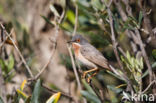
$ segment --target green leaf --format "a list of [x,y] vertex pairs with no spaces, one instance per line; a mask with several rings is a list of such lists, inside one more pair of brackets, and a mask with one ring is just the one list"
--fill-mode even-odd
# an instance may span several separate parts
[[138,22],[139,20],[138,24],[140,28],[142,20],[143,19],[143,15],[142,11],[140,11],[139,15],[139,19]]
[[91,93],[91,94],[96,96],[95,92],[93,90],[88,84],[87,82],[86,84],[86,82],[83,78],[82,82],[89,93]]
[[[149,71],[147,69],[142,76],[141,78],[143,78],[149,74]],[[152,64],[152,69],[155,70],[156,64],[156,62]]]
[[128,16],[128,22],[133,21],[136,23],[138,21],[132,16]]
[[12,55],[9,56],[8,66],[6,67],[8,67],[8,71],[11,71],[9,70],[13,69],[14,65],[14,59]]
[[89,100],[95,103],[101,103],[97,96],[94,95],[86,91],[82,90],[81,93],[83,96],[84,96]]
[[46,102],[47,103],[57,103],[61,95],[61,92],[57,92],[59,93],[56,93],[49,98]]
[[32,96],[31,101],[31,103],[39,103],[38,99],[39,99],[40,92],[41,88],[41,81],[42,80],[38,79],[35,85]]
[[5,68],[5,64],[4,60],[0,59],[0,65],[3,71]]
[[91,4],[92,6],[95,10],[99,10],[104,9],[104,5],[102,5],[102,2],[101,4],[99,0],[91,0]]
[[156,49],[155,49],[153,50],[152,51],[152,55],[156,60]]
[[20,88],[22,92],[24,88],[24,87],[27,82],[27,80],[24,80],[21,85]]
[[60,25],[61,28],[68,31],[73,31],[73,29],[70,23],[69,23],[65,21],[66,22],[64,22],[61,24]]
[[83,7],[90,7],[90,2],[89,2],[86,0],[77,0],[78,7],[80,7],[81,4]]
[[4,103],[3,99],[0,97],[0,103]]
[[68,20],[74,25],[75,23],[75,16],[73,11],[69,10],[68,10],[66,15]]
[[119,88],[114,87],[116,86],[111,85],[107,85],[107,88],[111,90],[116,93],[121,93],[119,92],[123,91],[123,89]]
[[18,89],[16,90],[19,96],[22,97],[23,100],[26,100],[28,97],[24,92]]
[[126,81],[124,79],[113,73],[109,71],[107,71],[108,73],[116,78],[118,78],[119,80]]
[[155,67],[156,69],[156,63],[155,61],[152,65],[153,70]]
[[50,8],[50,9],[54,14],[55,16],[60,17],[59,13],[57,11],[53,5],[51,3]]
[[49,19],[42,15],[40,16],[48,23],[53,26],[55,25],[49,20]]

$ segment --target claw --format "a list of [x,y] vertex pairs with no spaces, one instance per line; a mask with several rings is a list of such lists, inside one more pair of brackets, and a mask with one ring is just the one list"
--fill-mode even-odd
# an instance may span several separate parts
[[87,73],[85,71],[82,76],[83,79],[85,79]]
[[91,82],[91,78],[89,76],[87,79],[88,84],[89,83]]

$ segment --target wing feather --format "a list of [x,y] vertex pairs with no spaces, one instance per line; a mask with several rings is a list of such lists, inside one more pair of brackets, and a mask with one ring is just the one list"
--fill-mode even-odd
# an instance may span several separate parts
[[82,47],[80,49],[81,54],[90,61],[101,67],[105,68],[109,70],[111,69],[109,68],[107,59],[103,56],[101,52],[99,52],[96,48],[89,44],[85,45],[82,45]]

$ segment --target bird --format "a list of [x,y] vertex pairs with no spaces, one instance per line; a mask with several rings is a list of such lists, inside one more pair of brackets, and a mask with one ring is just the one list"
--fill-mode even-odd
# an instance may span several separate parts
[[73,36],[71,40],[67,42],[70,43],[72,46],[72,48],[74,52],[75,57],[80,63],[88,68],[88,70],[83,72],[82,78],[86,78],[86,76],[88,73],[92,73],[92,75],[91,75],[87,78],[87,82],[90,82],[93,76],[94,77],[101,69],[105,69],[111,71],[112,71],[109,65],[108,61],[99,50],[98,50],[85,39],[82,35],[78,34],[74,35],[76,36]]

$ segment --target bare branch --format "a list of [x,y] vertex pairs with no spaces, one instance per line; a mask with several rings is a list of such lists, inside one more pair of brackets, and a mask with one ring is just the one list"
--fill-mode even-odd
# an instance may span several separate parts
[[[49,64],[52,60],[54,56],[56,49],[57,45],[57,41],[58,33],[59,25],[56,25],[55,32],[55,40],[51,42],[54,42],[52,53],[48,61],[43,67],[39,73],[35,76],[36,77],[32,79],[34,80],[37,80],[40,76],[45,70]],[[65,14],[64,10],[58,22],[60,24],[64,16],[64,12]]]
[[141,94],[143,94],[155,83],[156,86],[156,80],[153,80],[147,87],[144,91],[141,92]]
[[95,87],[91,81],[89,84],[97,96],[101,102],[102,103],[104,103],[104,101],[102,97],[101,98],[100,94],[97,93],[99,92],[97,92]]
[[141,51],[145,61],[148,68],[150,78],[150,82],[151,82],[153,77],[152,74],[152,69],[147,55],[142,41],[139,31],[136,29],[135,31],[138,38],[140,49],[141,47]]
[[[52,51],[52,53],[48,61],[43,67],[39,73],[33,78],[30,80],[37,80],[40,76],[45,70],[49,64],[52,60],[54,56],[56,49],[55,47]],[[56,44],[55,43],[55,45],[56,45]]]
[[[76,102],[74,98],[74,97],[71,96],[66,93],[62,92],[61,91],[61,95],[70,99],[75,102]],[[52,93],[57,93],[59,91],[53,90],[45,85],[43,84],[40,85],[47,90]]]
[[2,69],[0,65],[0,88],[1,86],[0,91],[0,98],[1,96],[4,102],[5,100],[5,103],[6,103],[6,89],[4,85],[4,79],[2,73]]
[[126,59],[126,54],[123,49],[119,46],[117,47],[118,49],[122,54]]
[[72,36],[74,36],[76,34],[78,22],[78,5],[76,3],[77,0],[75,2],[75,21],[74,30]]
[[112,35],[111,36],[113,47],[114,52],[117,59],[119,65],[122,71],[124,71],[123,66],[120,60],[120,58],[118,54],[117,47],[117,43],[115,37],[115,35],[113,27],[113,21],[111,12],[109,8],[109,6],[107,10],[109,17],[109,22],[110,20],[109,24],[110,22],[111,33]]
[[[20,51],[16,45],[15,41],[14,41],[10,35],[9,35],[7,31],[4,31],[9,38],[12,42],[14,46],[20,57],[25,66],[31,77],[32,79],[34,77],[31,71],[24,58]],[[1,24],[1,27],[5,30],[4,26]]]
[[78,73],[76,67],[73,56],[71,50],[71,49],[67,44],[68,51],[72,62],[72,66],[74,71],[75,77],[76,75],[76,79],[78,86],[79,90],[82,90],[81,83],[80,82]]
[[[5,41],[4,39],[0,45],[0,49],[2,47],[9,37],[10,36],[12,35],[13,30],[13,28],[9,34],[9,36],[6,36]],[[2,26],[1,28],[2,32],[4,32]]]
[[[124,69],[121,61],[117,50],[117,44],[116,40],[115,35],[113,24],[113,21],[112,14],[109,7],[111,5],[107,6],[107,10],[109,18],[109,20],[111,31],[111,36],[113,47],[114,52],[117,59],[118,65],[119,63],[120,68],[123,73],[127,73],[126,72]],[[124,74],[121,75],[121,74],[116,71],[114,72],[117,73],[119,75],[123,78],[125,78],[123,79],[127,82],[128,86],[130,86],[131,91],[133,92],[133,89],[132,84],[128,77]],[[103,3],[106,5],[107,5],[105,2]]]
[[[78,86],[78,87],[81,92],[82,88],[81,83],[79,77],[76,67],[75,63],[71,50],[71,49],[67,44],[68,51],[72,62],[72,66],[74,71],[75,77],[76,75],[76,79]],[[75,2],[75,21],[74,30],[72,34],[73,37],[76,33],[78,24],[78,5],[76,4],[77,2],[77,0]],[[83,97],[83,102],[86,103],[87,103],[86,99],[84,98]]]

